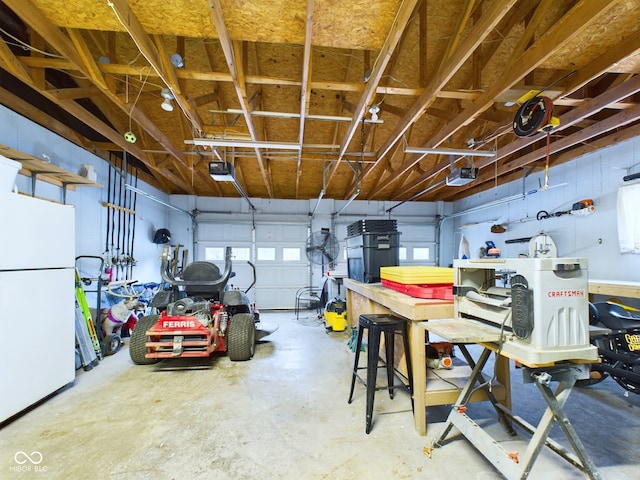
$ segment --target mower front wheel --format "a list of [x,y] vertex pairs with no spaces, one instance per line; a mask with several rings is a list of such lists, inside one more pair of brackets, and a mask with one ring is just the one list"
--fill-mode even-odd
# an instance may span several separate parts
[[226,338],[228,355],[231,361],[245,361],[251,359],[254,354],[255,348],[255,324],[253,315],[248,313],[241,313],[233,315],[227,329],[227,334]]
[[146,365],[155,364],[161,360],[157,358],[146,358],[147,349],[146,345],[147,339],[146,332],[159,320],[159,315],[148,315],[150,316],[145,316],[138,320],[131,334],[129,349],[130,356],[133,362],[139,365]]

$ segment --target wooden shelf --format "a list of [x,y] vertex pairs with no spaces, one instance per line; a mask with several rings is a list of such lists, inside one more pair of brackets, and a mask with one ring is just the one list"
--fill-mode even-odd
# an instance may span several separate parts
[[26,176],[31,177],[32,183],[31,195],[35,197],[35,192],[36,180],[40,180],[50,184],[55,185],[63,189],[63,203],[66,203],[66,192],[68,189],[73,190],[78,186],[101,188],[103,186],[85,177],[75,174],[53,164],[44,161],[38,158],[19,151],[5,145],[0,145],[0,154],[10,159],[16,160],[22,164],[22,168],[19,173]]
[[[427,383],[428,387],[425,392],[426,406],[447,405],[454,404],[458,398],[460,393],[471,374],[471,369],[466,363],[461,365],[456,363],[451,370],[439,369],[435,371],[431,369],[427,369]],[[506,400],[509,395],[504,385],[496,381],[492,385],[492,392],[498,401],[502,402]],[[488,397],[484,389],[478,389],[472,395],[470,401],[474,402],[479,401],[487,401]]]

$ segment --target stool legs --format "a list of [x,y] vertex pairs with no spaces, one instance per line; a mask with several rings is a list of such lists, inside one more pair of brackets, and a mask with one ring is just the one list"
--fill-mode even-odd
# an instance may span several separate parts
[[384,332],[385,338],[385,350],[386,360],[387,382],[389,395],[390,399],[394,399],[394,385],[395,381],[394,364],[394,345],[395,337],[394,332],[386,331]]
[[380,331],[374,327],[369,329],[368,342],[368,351],[366,391],[366,433],[369,434],[372,426],[372,418],[375,392],[376,388],[376,381],[378,364],[380,341]]
[[415,411],[414,404],[414,394],[413,381],[412,368],[410,354],[408,336],[408,331],[407,322],[403,326],[403,343],[405,355],[405,359],[409,386],[409,392],[411,397],[412,411]]
[[356,381],[359,358],[362,343],[363,335],[363,328],[359,326],[358,331],[356,345],[355,353],[353,370],[351,383],[350,392],[348,403],[351,404],[354,391],[355,381]]
[[[366,386],[366,434],[369,434],[372,428],[372,423],[377,374],[379,365],[381,334],[385,334],[385,364],[380,366],[386,368],[387,378],[387,389],[389,393],[390,399],[394,399],[395,389],[400,386],[395,384],[396,371],[394,367],[395,334],[402,334],[409,384],[402,387],[407,388],[411,396],[412,411],[414,407],[412,373],[409,351],[408,332],[407,323],[391,320],[385,315],[372,314],[367,318],[364,314],[360,318],[356,343],[351,383],[348,404],[352,403],[356,379],[360,380]],[[368,330],[367,338],[368,342],[367,352],[366,381],[358,374],[358,370],[365,369],[359,367],[359,359],[364,334],[364,330]],[[373,321],[370,317],[384,317]]]

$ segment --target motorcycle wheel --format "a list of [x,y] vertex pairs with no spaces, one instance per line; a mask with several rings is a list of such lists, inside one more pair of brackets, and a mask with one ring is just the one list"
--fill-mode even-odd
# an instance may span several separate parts
[[[626,335],[619,334],[614,337],[612,343],[612,350],[616,353],[626,355],[633,355],[631,341],[627,339],[630,337],[637,338],[640,334],[640,329],[630,329]],[[611,377],[621,386],[628,391],[636,394],[640,394],[640,384],[629,379],[616,376],[612,374]],[[628,371],[633,373],[636,375],[640,374],[640,366],[628,363],[616,362],[616,368]]]

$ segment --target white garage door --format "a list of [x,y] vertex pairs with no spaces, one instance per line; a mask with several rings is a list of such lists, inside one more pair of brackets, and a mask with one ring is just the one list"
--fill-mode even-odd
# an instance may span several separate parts
[[228,283],[244,291],[251,283],[253,276],[248,260],[254,264],[256,269],[256,283],[249,293],[250,298],[254,301],[259,309],[294,309],[296,291],[309,283],[309,269],[305,251],[308,228],[307,224],[297,223],[255,223],[255,231],[251,223],[235,223],[207,222],[198,222],[198,248],[196,259],[212,261],[222,268],[224,261],[224,247],[231,246],[233,250],[233,270],[236,274]]
[[208,222],[198,222],[198,234],[197,251],[194,257],[198,260],[210,261],[218,265],[221,271],[224,267],[225,251],[226,246],[232,247],[232,270],[235,275],[229,280],[229,286],[245,290],[251,285],[253,278],[252,268],[247,261],[252,261],[253,234],[251,223],[236,223]]
[[296,290],[308,284],[309,273],[308,262],[305,251],[306,240],[308,236],[308,226],[304,224],[258,223],[256,227],[256,264],[259,274],[259,279],[256,290],[256,301],[260,308],[269,309],[294,308]]
[[435,224],[409,223],[398,223],[398,229],[401,233],[400,238],[400,244],[399,259],[401,265],[435,265],[436,259],[436,248],[437,244]]

